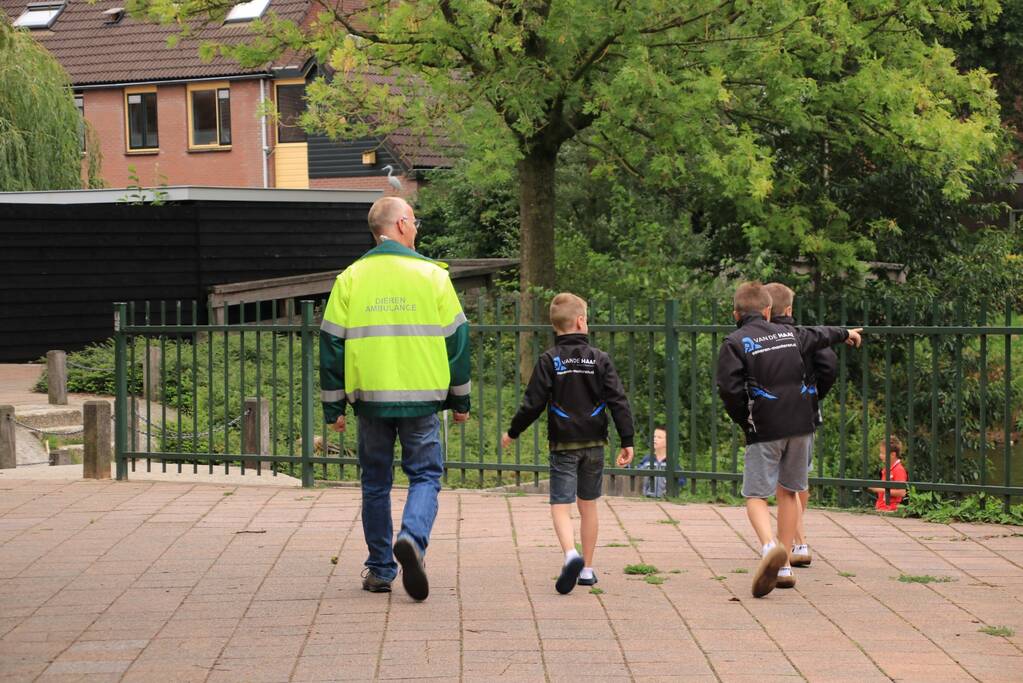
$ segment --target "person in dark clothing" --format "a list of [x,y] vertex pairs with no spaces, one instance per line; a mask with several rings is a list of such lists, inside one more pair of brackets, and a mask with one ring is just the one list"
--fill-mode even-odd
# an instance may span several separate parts
[[[837,377],[838,357],[831,348],[824,348],[808,354],[803,359],[805,377],[804,384],[812,402],[815,419],[815,426],[821,426],[823,419],[820,404],[834,384]],[[797,326],[793,317],[794,290],[780,283],[768,283],[765,287],[772,300],[771,322],[791,328],[801,335],[802,328]],[[811,564],[812,558],[805,536],[804,516],[809,500],[809,488],[798,493],[799,513],[794,542],[789,555],[792,566],[807,566]],[[811,440],[807,464],[808,474],[812,472],[813,466],[814,440]]]
[[[616,461],[619,467],[627,466],[634,458],[634,429],[631,409],[621,381],[609,355],[589,344],[586,301],[572,294],[562,293],[554,297],[550,307],[550,319],[557,335],[554,347],[547,350],[538,359],[520,407],[502,438],[502,447],[506,448],[546,410],[548,414],[548,436],[550,448],[550,499],[553,524],[565,557],[555,588],[561,594],[569,593],[576,585],[593,585],[598,582],[592,566],[598,531],[597,500],[602,494],[604,451],[608,435],[608,411],[614,421],[622,445]],[[572,502],[577,503],[581,518],[582,556],[576,551],[570,509]]]
[[[733,315],[739,328],[727,336],[720,350],[716,383],[727,413],[743,429],[747,444],[744,460],[743,494],[747,501],[747,515],[762,545],[762,558],[753,577],[753,596],[762,597],[777,587],[790,587],[795,585],[788,562],[788,550],[793,540],[798,512],[797,493],[807,488],[807,455],[815,424],[813,405],[807,394],[802,360],[805,355],[842,342],[858,346],[860,342],[859,330],[834,327],[805,327],[799,335],[792,329],[769,322],[772,302],[764,286],[757,282],[741,284],[735,293]],[[767,498],[778,493],[778,539],[773,534]]]

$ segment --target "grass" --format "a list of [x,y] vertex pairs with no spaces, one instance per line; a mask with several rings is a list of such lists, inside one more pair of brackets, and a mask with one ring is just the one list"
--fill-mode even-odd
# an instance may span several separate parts
[[674,569],[669,571],[669,573],[674,574],[680,574],[684,572],[684,570],[678,569]]
[[660,585],[664,583],[667,579],[663,577],[651,574],[644,577],[644,581],[649,584],[656,585]]
[[712,579],[718,581],[722,581],[726,580],[727,577],[723,575],[717,575],[712,577]]
[[623,571],[628,575],[651,575],[655,574],[659,571],[654,565],[642,564],[631,564],[626,566]]
[[987,626],[977,630],[980,632],[988,635],[1000,637],[1011,637],[1015,635],[1015,631],[1013,628],[1006,626]]
[[592,594],[596,595],[600,595],[604,593],[603,589],[602,589],[598,587],[592,587],[589,592]]
[[330,563],[334,565],[338,564],[338,560],[339,560],[338,556],[332,556],[330,559]]
[[658,520],[658,523],[663,524],[667,524],[674,525],[676,526],[680,524],[680,521],[678,520],[673,519],[669,518],[670,519]]
[[930,575],[914,575],[902,574],[896,579],[899,581],[905,583],[917,583],[921,584],[940,583],[947,583],[956,581],[957,579],[953,577],[943,576],[938,577]]
[[732,570],[731,569],[731,573],[736,574],[747,574],[749,570],[746,568],[736,568]]
[[629,547],[629,544],[623,543],[611,542],[613,543],[607,543],[604,547],[612,548],[625,547]]
[[856,574],[852,572],[842,571],[841,571],[837,573],[839,576],[847,578],[851,578],[856,576]]
[[233,495],[235,493],[232,491],[227,491],[223,493],[223,497],[224,495],[225,497]]

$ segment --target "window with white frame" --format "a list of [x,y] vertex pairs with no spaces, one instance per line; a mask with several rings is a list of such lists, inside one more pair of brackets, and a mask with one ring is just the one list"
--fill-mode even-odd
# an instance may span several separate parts
[[49,28],[61,13],[66,6],[66,2],[37,2],[27,4],[26,8],[23,12],[12,24],[16,27],[34,29],[38,29]]
[[225,23],[249,21],[261,17],[269,4],[270,0],[249,0],[251,1],[238,4],[232,7],[225,18]]

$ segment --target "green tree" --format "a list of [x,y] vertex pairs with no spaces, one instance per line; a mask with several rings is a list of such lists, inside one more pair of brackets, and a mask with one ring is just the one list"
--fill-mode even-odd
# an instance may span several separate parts
[[[387,133],[405,125],[428,135],[437,123],[465,145],[475,173],[517,175],[522,288],[555,286],[555,172],[562,147],[574,139],[593,151],[593,174],[624,168],[657,188],[679,188],[713,200],[753,249],[769,246],[788,253],[803,253],[837,271],[853,267],[861,255],[869,253],[883,222],[854,233],[840,205],[827,195],[831,155],[862,159],[868,169],[904,163],[937,182],[947,197],[966,197],[972,174],[997,144],[998,108],[988,73],[957,71],[952,51],[922,36],[924,30],[959,31],[997,16],[996,0],[796,0],[675,2],[670,0],[402,0],[328,4],[304,27],[270,18],[254,24],[255,37],[243,43],[206,47],[253,65],[289,50],[311,50],[334,74],[311,87],[305,124],[341,138]],[[212,0],[136,0],[136,11],[167,21],[221,16],[228,4]],[[806,200],[808,186],[821,188],[812,207]],[[794,155],[779,154],[779,148],[793,141]]]
[[[59,63],[24,30],[15,30],[4,17],[0,22],[0,191],[77,189],[82,187],[82,135],[89,137],[73,99],[69,78]],[[99,152],[93,140],[86,158],[88,185],[99,185]]]

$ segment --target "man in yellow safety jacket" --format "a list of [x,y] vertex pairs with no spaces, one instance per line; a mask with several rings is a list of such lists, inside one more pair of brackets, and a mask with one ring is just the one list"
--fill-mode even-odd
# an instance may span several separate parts
[[[358,419],[358,456],[361,468],[363,530],[369,552],[362,588],[374,592],[388,592],[401,563],[403,584],[410,597],[424,601],[430,589],[422,561],[437,512],[443,460],[437,411],[452,408],[455,422],[467,421],[470,407],[470,360],[468,324],[445,266],[414,251],[418,222],[410,205],[398,197],[384,197],[372,205],[367,221],[378,245],[337,276],[324,313],[320,336],[320,374],[324,417],[334,431],[345,431],[345,407],[350,402]],[[410,481],[400,531],[392,546],[393,534],[390,499],[393,476],[393,451],[396,437],[402,445],[402,468]]]

